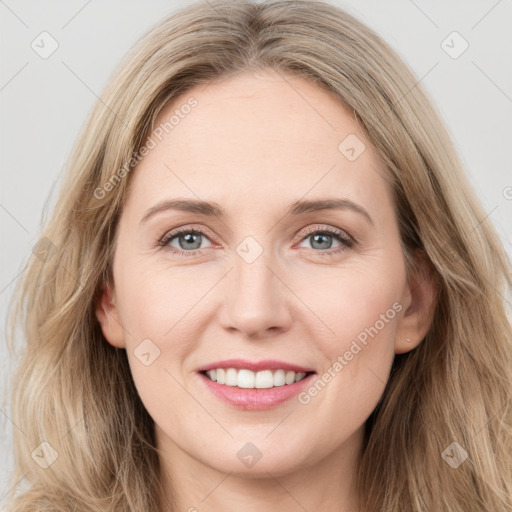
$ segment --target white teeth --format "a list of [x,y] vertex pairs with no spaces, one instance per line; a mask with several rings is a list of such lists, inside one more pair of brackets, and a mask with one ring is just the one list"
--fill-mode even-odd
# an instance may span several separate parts
[[269,388],[273,387],[273,375],[271,371],[269,370],[263,370],[265,371],[260,371],[256,373],[255,382],[255,388],[259,389],[264,388]]
[[255,382],[255,375],[253,371],[242,369],[238,371],[238,376],[237,380],[238,384],[238,387],[243,388],[254,388]]
[[237,372],[234,368],[230,368],[226,370],[225,377],[225,384],[229,386],[237,386],[238,382],[237,381]]
[[306,374],[304,372],[300,372],[296,374],[295,378],[295,382],[297,382],[301,380],[305,377]]
[[286,371],[281,369],[275,371],[267,370],[256,372],[246,369],[239,370],[232,368],[225,369],[219,368],[207,371],[206,374],[212,381],[230,386],[234,386],[247,389],[264,389],[292,384],[301,380],[306,376],[305,372]]
[[287,385],[291,384],[295,382],[295,372],[293,371],[287,371],[286,374],[285,378],[285,382]]
[[281,386],[285,385],[285,374],[284,370],[276,370],[273,376],[273,385],[276,386]]

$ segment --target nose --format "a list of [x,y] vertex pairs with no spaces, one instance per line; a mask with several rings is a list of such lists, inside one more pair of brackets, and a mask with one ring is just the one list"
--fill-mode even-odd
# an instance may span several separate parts
[[289,302],[291,293],[275,264],[267,254],[272,251],[265,251],[252,263],[247,262],[236,254],[233,270],[228,274],[223,290],[225,295],[220,314],[220,322],[223,328],[229,331],[238,332],[249,338],[256,339],[263,339],[267,337],[272,337],[289,329],[292,324],[292,316]]

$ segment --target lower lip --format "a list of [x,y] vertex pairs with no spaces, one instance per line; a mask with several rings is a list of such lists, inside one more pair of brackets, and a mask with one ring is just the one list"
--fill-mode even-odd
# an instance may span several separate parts
[[316,374],[311,374],[307,376],[300,381],[292,384],[262,389],[248,389],[220,384],[211,380],[206,376],[200,373],[200,376],[210,391],[220,399],[237,408],[245,410],[264,410],[273,408],[299,394],[301,390],[309,384],[311,379]]

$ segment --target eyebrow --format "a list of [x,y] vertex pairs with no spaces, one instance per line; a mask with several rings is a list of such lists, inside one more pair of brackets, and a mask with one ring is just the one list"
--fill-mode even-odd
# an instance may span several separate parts
[[[223,209],[218,203],[192,199],[183,199],[177,198],[175,199],[165,200],[157,204],[146,211],[140,222],[141,224],[146,222],[157,213],[169,210],[176,210],[199,214],[212,217],[222,218],[225,214]],[[324,198],[326,199],[308,200],[300,200],[293,203],[287,213],[289,215],[296,216],[317,211],[332,210],[351,210],[361,215],[367,220],[369,224],[374,225],[372,218],[364,207],[346,198]]]

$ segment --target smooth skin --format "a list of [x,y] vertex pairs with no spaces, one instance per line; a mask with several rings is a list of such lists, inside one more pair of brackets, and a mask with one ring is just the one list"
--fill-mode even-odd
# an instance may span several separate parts
[[[96,313],[107,342],[126,351],[138,393],[155,423],[158,448],[161,452],[166,500],[174,493],[175,511],[287,511],[313,510],[353,512],[359,510],[354,476],[362,444],[364,424],[382,396],[395,354],[412,350],[421,342],[431,325],[436,293],[432,281],[414,273],[407,279],[392,194],[381,163],[355,120],[332,95],[306,80],[268,69],[194,87],[160,112],[157,125],[165,121],[192,96],[198,105],[150,150],[131,175],[131,187],[118,224],[112,283],[104,291]],[[208,390],[196,369],[214,361],[235,358],[252,360],[276,359],[315,369],[319,378],[349,347],[358,334],[371,326],[397,302],[402,308],[307,405],[299,402],[296,397],[270,410],[244,412],[218,399]],[[178,198],[216,202],[226,213],[221,217],[166,208],[141,221],[156,204]],[[365,209],[372,221],[351,208],[287,214],[297,200],[345,198]],[[351,133],[367,147],[357,159],[350,161],[338,146]],[[147,366],[136,355],[136,348],[147,339],[160,350],[159,356]],[[236,456],[249,441],[261,452],[261,459],[250,468]],[[257,250],[258,245],[245,246],[248,237],[255,239],[263,252],[250,264],[236,251],[241,247]],[[205,235],[174,237],[163,248],[158,241],[178,228],[202,230]],[[324,229],[333,230],[356,240],[351,248]]]

